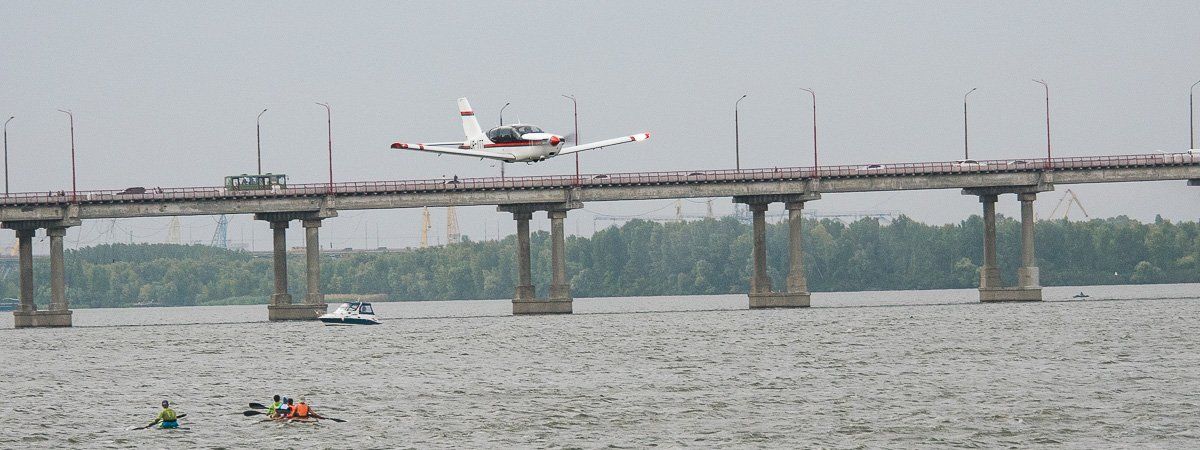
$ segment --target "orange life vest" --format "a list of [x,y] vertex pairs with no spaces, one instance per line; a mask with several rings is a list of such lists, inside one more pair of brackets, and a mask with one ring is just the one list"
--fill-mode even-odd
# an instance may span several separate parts
[[289,417],[299,417],[303,418],[308,417],[309,413],[309,406],[302,402],[294,406],[294,407]]

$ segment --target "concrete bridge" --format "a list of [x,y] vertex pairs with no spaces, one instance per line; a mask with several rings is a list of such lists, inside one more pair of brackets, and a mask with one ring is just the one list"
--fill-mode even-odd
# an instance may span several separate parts
[[[16,231],[19,250],[20,308],[14,312],[16,327],[71,326],[71,313],[65,293],[63,238],[68,227],[80,225],[82,220],[185,215],[251,214],[268,223],[273,231],[274,289],[268,309],[270,320],[312,320],[327,309],[319,284],[319,229],[323,221],[347,210],[486,205],[496,205],[499,211],[512,213],[517,223],[518,281],[513,300],[513,314],[571,313],[572,301],[566,269],[563,218],[586,202],[710,197],[731,197],[734,202],[747,204],[753,213],[753,275],[749,297],[749,308],[804,307],[810,304],[801,247],[802,209],[807,202],[819,200],[824,193],[835,193],[958,188],[965,195],[978,196],[983,206],[984,252],[979,289],[981,302],[1042,300],[1034,247],[1032,207],[1038,193],[1066,184],[1186,180],[1190,186],[1200,186],[1200,153],[1159,154],[1020,160],[973,161],[752,169],[598,174],[561,176],[388,181],[293,185],[269,190],[229,190],[219,187],[165,188],[12,194],[0,201],[0,226]],[[1002,286],[996,258],[995,203],[1004,194],[1015,194],[1021,203],[1022,227],[1021,260],[1017,286]],[[784,292],[774,292],[766,267],[765,214],[771,203],[782,203],[789,212],[790,268]],[[552,279],[547,298],[538,298],[530,275],[529,220],[537,212],[545,212],[551,221]],[[286,231],[293,220],[300,222],[306,234],[306,296],[296,302],[287,291]],[[38,228],[45,228],[50,241],[51,299],[48,309],[38,309],[34,302],[32,239]]]

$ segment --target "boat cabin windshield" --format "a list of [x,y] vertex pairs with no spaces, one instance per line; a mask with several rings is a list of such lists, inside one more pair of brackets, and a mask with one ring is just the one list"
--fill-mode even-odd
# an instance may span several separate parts
[[495,143],[507,143],[520,142],[524,141],[520,136],[531,133],[544,133],[541,129],[537,127],[529,125],[513,125],[511,126],[502,126],[491,129],[487,133],[488,139]]
[[344,314],[374,314],[373,309],[370,303],[360,302],[349,302],[347,303],[343,303],[335,310]]

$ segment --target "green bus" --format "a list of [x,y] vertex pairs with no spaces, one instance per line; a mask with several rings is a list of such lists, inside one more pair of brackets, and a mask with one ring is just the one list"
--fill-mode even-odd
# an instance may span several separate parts
[[283,174],[246,174],[230,176],[225,176],[225,188],[232,191],[255,190],[281,189],[286,188],[287,176]]

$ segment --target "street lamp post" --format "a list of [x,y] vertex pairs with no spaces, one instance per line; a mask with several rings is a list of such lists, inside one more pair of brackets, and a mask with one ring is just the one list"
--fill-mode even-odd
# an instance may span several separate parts
[[261,118],[263,114],[268,110],[264,109],[258,115],[256,119],[256,136],[257,158],[257,164],[258,174],[262,176],[261,159]]
[[1194,108],[1193,104],[1194,88],[1198,85],[1200,85],[1200,81],[1198,81],[1192,85],[1189,91],[1189,149],[1196,149],[1195,141],[1194,120]]
[[819,166],[818,162],[817,143],[817,115],[815,93],[812,89],[800,88],[800,89],[809,93],[812,97],[813,115],[813,157],[814,162],[813,177],[818,179],[818,170]]
[[740,139],[739,126],[738,107],[741,101],[749,95],[744,93],[735,103],[735,169],[740,172]]
[[[573,102],[574,124],[574,131],[575,145],[579,145],[578,126],[578,111],[576,98],[572,95],[564,95],[561,96],[569,99]],[[580,179],[579,152],[575,152],[575,170],[576,168],[575,184],[579,186]]]
[[315,102],[317,104],[324,107],[327,111],[327,125],[328,147],[329,178],[328,185],[329,193],[333,193],[333,183],[332,160],[332,146],[331,123],[331,107],[326,103]]
[[70,124],[71,157],[72,177],[72,196],[71,200],[73,203],[76,199],[77,194],[76,173],[75,150],[73,118],[73,114],[69,111],[59,109],[59,111],[69,116]]
[[[503,126],[503,112],[511,103],[507,102],[501,107],[499,118],[500,126]],[[501,160],[499,163],[501,171],[500,177],[502,181],[505,177],[505,162]]]
[[9,197],[8,161],[7,136],[7,124],[16,117],[11,116],[4,122],[3,129],[4,162],[5,190],[5,197]]
[[977,90],[977,88],[973,88],[964,95],[963,109],[964,113],[964,160],[969,160],[968,122],[967,107],[967,98],[969,95]]
[[1048,84],[1042,80],[1035,79],[1032,81],[1043,85],[1045,89],[1046,120],[1047,151],[1046,163],[1045,168],[1047,170],[1051,169],[1052,165],[1051,160],[1051,150],[1050,127],[1049,91]]

